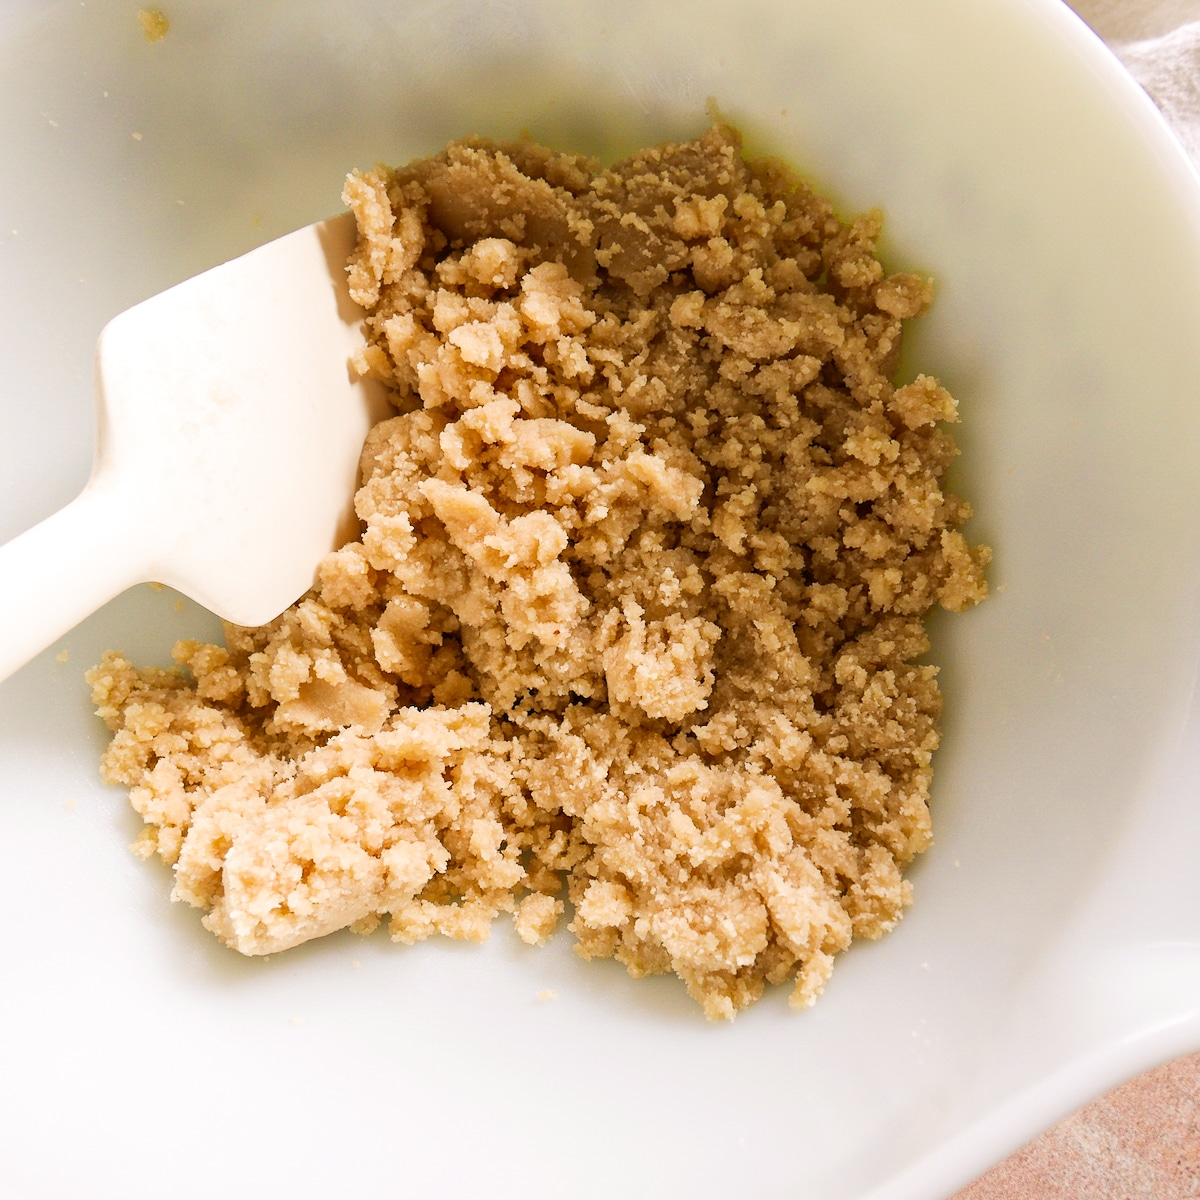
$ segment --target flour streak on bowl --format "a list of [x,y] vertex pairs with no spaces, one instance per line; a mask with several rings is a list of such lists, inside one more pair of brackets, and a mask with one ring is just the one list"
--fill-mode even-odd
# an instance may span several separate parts
[[820,1005],[798,1017],[776,995],[725,1029],[706,1026],[671,980],[629,981],[617,965],[576,962],[564,939],[533,954],[500,931],[484,950],[335,937],[268,962],[236,960],[163,899],[170,882],[127,855],[138,821],[94,776],[104,733],[91,716],[80,674],[110,644],[162,661],[174,636],[214,636],[202,611],[145,589],[120,598],[0,688],[0,839],[11,851],[0,885],[4,946],[0,1187],[15,1195],[156,1197],[166,1177],[183,1198],[214,1192],[374,1195],[444,1184],[493,1196],[812,1195],[898,1200],[946,1194],[1070,1107],[1159,1056],[1200,1046],[1200,896],[1192,702],[1200,537],[1200,423],[1192,348],[1200,342],[1200,193],[1148,103],[1082,25],[1053,0],[844,0],[512,3],[172,4],[168,37],[152,46],[128,7],[95,1],[11,7],[0,21],[0,417],[0,539],[13,535],[78,492],[91,454],[91,346],[108,316],[194,272],[330,212],[345,169],[432,151],[452,135],[520,133],[607,157],[703,127],[706,96],[853,210],[879,203],[887,212],[889,265],[931,269],[941,297],[914,337],[908,360],[940,375],[962,404],[962,487],[979,510],[971,535],[996,546],[993,600],[934,632],[948,706],[934,789],[936,843],[915,872],[916,904],[895,935],[848,953]]

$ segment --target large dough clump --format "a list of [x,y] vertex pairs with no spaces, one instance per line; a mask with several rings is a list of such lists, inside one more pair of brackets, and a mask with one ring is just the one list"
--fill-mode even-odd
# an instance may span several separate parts
[[935,602],[957,612],[983,598],[987,549],[969,547],[958,530],[970,510],[940,485],[955,448],[942,423],[956,419],[955,400],[931,377],[893,386],[903,321],[924,311],[932,292],[923,277],[886,273],[876,257],[877,211],[846,224],[783,165],[744,160],[736,134],[718,124],[695,142],[647,150],[610,169],[536,146],[468,140],[406,167],[351,175],[344,193],[361,229],[349,276],[370,334],[357,366],[392,386],[396,413],[369,434],[356,503],[361,536],[324,560],[313,591],[267,627],[226,629],[227,647],[181,643],[177,671],[140,671],[114,653],[90,674],[99,711],[116,733],[102,764],[147,822],[140,848],[175,867],[175,896],[207,911],[205,925],[243,954],[271,953],[346,926],[365,932],[385,918],[394,939],[410,943],[434,933],[479,940],[504,910],[527,942],[546,939],[570,900],[578,952],[618,958],[633,975],[675,971],[710,1017],[730,1017],[771,983],[794,980],[793,1003],[806,1007],[823,989],[838,950],[893,928],[911,897],[901,871],[930,841],[928,796],[940,701],[921,620]]

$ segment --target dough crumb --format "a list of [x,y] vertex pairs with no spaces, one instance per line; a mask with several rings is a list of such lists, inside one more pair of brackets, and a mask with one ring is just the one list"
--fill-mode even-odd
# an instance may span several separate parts
[[558,994],[556,991],[549,989],[543,989],[537,993],[536,999],[543,1002],[554,1000],[558,998]]
[[519,937],[526,943],[532,945],[543,945],[554,932],[559,917],[564,910],[563,902],[543,893],[532,893],[520,902],[514,915],[514,921]]
[[140,10],[138,15],[145,39],[153,44],[162,41],[166,36],[170,28],[169,22],[165,14],[160,10]]
[[137,848],[174,868],[174,898],[202,909],[204,926],[240,953],[263,956],[346,927],[365,934],[381,922],[406,945],[434,935],[482,942],[502,912],[527,944],[544,943],[565,913],[580,956],[618,959],[632,976],[674,972],[709,1018],[731,1018],[772,984],[791,983],[791,1005],[806,1009],[823,992],[840,950],[893,929],[913,895],[903,870],[930,842],[929,792],[941,701],[922,620],[934,604],[957,612],[983,600],[989,551],[959,533],[971,509],[944,486],[958,404],[932,376],[894,384],[904,325],[933,299],[924,276],[888,273],[874,251],[883,223],[877,210],[846,221],[779,161],[747,161],[735,131],[719,122],[693,142],[650,148],[611,168],[528,143],[464,139],[423,161],[351,174],[344,193],[360,231],[347,276],[369,332],[356,367],[390,385],[395,414],[372,429],[362,455],[358,538],[324,559],[312,592],[262,629],[226,627],[224,646],[179,642],[173,670],[141,670],[115,652],[88,674],[98,712],[114,733],[101,765],[106,780],[124,784],[147,825]]

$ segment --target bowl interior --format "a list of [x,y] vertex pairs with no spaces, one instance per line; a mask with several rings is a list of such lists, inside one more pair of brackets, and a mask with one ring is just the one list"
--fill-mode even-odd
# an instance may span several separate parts
[[[434,151],[451,136],[521,134],[607,158],[703,128],[709,96],[761,147],[789,158],[848,211],[883,206],[890,263],[930,270],[940,298],[909,341],[904,370],[937,373],[961,401],[963,458],[956,481],[978,512],[969,532],[994,546],[993,599],[968,616],[934,620],[947,706],[934,790],[936,843],[913,872],[918,901],[896,934],[846,954],[820,1004],[798,1017],[774,994],[729,1027],[707,1027],[674,980],[630,981],[616,964],[577,962],[563,933],[547,950],[528,951],[500,924],[486,948],[335,936],[270,960],[239,960],[200,929],[196,913],[168,904],[169,878],[126,853],[139,822],[95,774],[104,733],[90,713],[81,673],[110,645],[161,662],[175,636],[216,636],[213,619],[170,593],[143,588],[119,598],[0,689],[0,837],[10,854],[0,882],[5,968],[0,1184],[50,1197],[77,1195],[85,1180],[122,1180],[123,1195],[203,1195],[236,1177],[240,1188],[366,1195],[446,1181],[497,1196],[548,1194],[554,1178],[573,1196],[786,1194],[931,1196],[1037,1125],[1016,1097],[1078,1060],[1195,1013],[1188,948],[1200,940],[1194,896],[1177,881],[1199,841],[1176,758],[1191,708],[1200,499],[1194,347],[1200,343],[1199,190],[1145,102],[1070,14],[1051,0],[804,0],[512,3],[175,0],[166,39],[151,45],[126,4],[18,5],[0,26],[0,417],[0,539],[46,515],[83,486],[91,453],[91,353],[108,317],[186,276],[335,210],[345,170]],[[1166,946],[1177,948],[1151,990],[1121,986]],[[899,1174],[930,1154],[923,1193]],[[990,1129],[952,1160],[969,1127]]]

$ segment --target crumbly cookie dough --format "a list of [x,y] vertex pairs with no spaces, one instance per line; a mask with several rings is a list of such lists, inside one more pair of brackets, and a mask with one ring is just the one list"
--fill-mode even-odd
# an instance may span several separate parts
[[137,849],[174,867],[174,896],[205,911],[204,925],[243,954],[269,954],[347,926],[365,933],[385,919],[393,939],[410,944],[435,933],[481,941],[502,911],[527,943],[543,943],[571,904],[570,930],[582,957],[616,957],[633,976],[675,971],[709,1017],[731,1017],[771,984],[793,980],[792,1004],[811,1005],[852,937],[876,938],[896,925],[912,894],[902,869],[930,843],[929,790],[940,700],[921,619],[935,602],[957,612],[984,598],[987,548],[968,546],[959,530],[970,508],[940,485],[956,449],[943,424],[956,419],[955,400],[930,376],[892,385],[904,321],[927,308],[932,286],[921,275],[887,273],[876,257],[877,210],[847,223],[780,162],[744,160],[736,133],[719,123],[694,142],[649,149],[612,168],[529,144],[466,140],[404,168],[351,174],[344,193],[361,233],[348,273],[370,335],[357,366],[391,385],[396,413],[369,434],[356,501],[361,537],[324,559],[314,589],[269,626],[226,629],[226,647],[181,642],[175,671],[139,670],[115,653],[89,674],[98,711],[115,733],[102,764],[147,823]]
[[160,10],[139,10],[138,15],[145,39],[152,43],[160,42],[165,38],[170,28],[168,17]]

